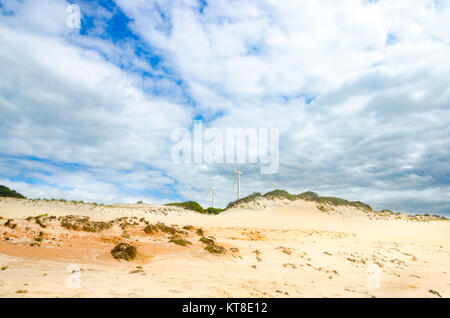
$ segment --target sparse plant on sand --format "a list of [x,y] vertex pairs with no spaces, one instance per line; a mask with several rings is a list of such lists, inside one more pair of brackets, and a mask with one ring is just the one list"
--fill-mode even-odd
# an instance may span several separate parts
[[72,230],[79,231],[91,232],[95,232],[105,230],[111,228],[113,222],[92,221],[89,217],[85,217],[69,215],[70,216],[64,216],[59,218],[62,227]]
[[130,244],[126,243],[120,243],[114,247],[111,251],[112,256],[116,259],[123,259],[127,261],[129,261],[135,259],[137,254],[137,248],[134,246]]
[[159,232],[160,232],[173,235],[179,234],[177,235],[183,235],[187,234],[187,233],[181,230],[180,230],[175,226],[168,226],[163,223],[159,223],[155,224],[150,224],[145,227],[144,230],[145,233],[150,235]]
[[201,237],[199,241],[205,244],[206,244],[205,250],[213,254],[222,254],[226,253],[226,249],[222,246],[217,245],[213,238],[209,237],[210,238],[205,237]]
[[176,245],[185,246],[192,244],[191,242],[178,235],[173,235],[169,238],[169,242],[176,244]]
[[4,225],[12,229],[16,228],[17,224],[11,222],[13,221],[12,219],[8,219],[6,223]]

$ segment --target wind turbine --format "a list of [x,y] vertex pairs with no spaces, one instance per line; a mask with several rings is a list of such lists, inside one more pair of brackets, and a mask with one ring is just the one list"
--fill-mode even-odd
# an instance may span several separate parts
[[234,165],[233,163],[232,165],[235,175],[233,185],[233,189],[234,191],[234,186],[237,179],[237,200],[241,199],[240,198],[240,176],[242,175],[242,171],[240,170],[244,170],[243,169],[246,165],[244,166],[240,169],[236,169]]
[[212,195],[212,203],[211,207],[214,208],[214,202],[216,194],[215,195],[216,188],[213,186],[211,186],[208,192],[208,194],[211,193]]

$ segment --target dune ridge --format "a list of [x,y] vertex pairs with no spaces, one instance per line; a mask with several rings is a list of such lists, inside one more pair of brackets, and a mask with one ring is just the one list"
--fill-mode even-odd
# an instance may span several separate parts
[[[217,215],[202,214],[181,207],[144,204],[120,204],[109,206],[69,202],[0,198],[0,270],[0,297],[300,297],[450,297],[450,252],[449,239],[450,221],[438,218],[405,216],[387,212],[378,212],[355,206],[326,204],[312,200],[263,197],[230,208]],[[137,257],[129,260],[115,259],[110,251],[121,242],[137,247]],[[67,266],[74,264],[80,268],[81,288],[69,288]],[[380,288],[374,288],[368,285],[372,265],[380,270]]]

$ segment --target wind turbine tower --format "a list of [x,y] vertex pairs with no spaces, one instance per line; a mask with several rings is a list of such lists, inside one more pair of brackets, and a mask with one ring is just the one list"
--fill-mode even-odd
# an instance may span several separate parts
[[233,164],[233,167],[235,175],[233,186],[234,189],[234,185],[236,182],[237,179],[237,200],[241,199],[240,198],[240,175],[242,175],[242,171],[235,168]]
[[214,204],[216,193],[215,195],[216,188],[213,186],[211,186],[209,192],[208,190],[208,194],[211,193],[212,195],[212,203],[211,207],[214,208]]

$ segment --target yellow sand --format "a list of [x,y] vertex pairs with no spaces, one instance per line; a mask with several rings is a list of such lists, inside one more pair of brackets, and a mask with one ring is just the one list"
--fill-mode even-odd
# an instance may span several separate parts
[[[298,200],[293,202],[264,200],[214,216],[204,215],[181,209],[147,205],[118,205],[111,207],[96,207],[92,205],[9,199],[2,198],[0,203],[0,268],[8,267],[0,272],[0,297],[440,297],[450,297],[450,221],[438,221],[422,222],[392,217],[381,220],[376,214],[350,207],[327,207],[324,212],[313,202]],[[124,217],[144,218],[151,223],[162,222],[179,226],[190,225],[202,229],[229,250],[226,255],[214,255],[206,252],[193,231],[188,238],[193,244],[186,247],[174,245],[164,236],[146,236],[140,227],[136,227],[129,238],[123,238],[119,228],[102,233],[89,233],[70,231],[55,224],[44,229],[46,240],[38,247],[29,247],[39,226],[24,219],[42,214],[57,216],[70,215],[84,215],[96,220],[108,220]],[[119,241],[133,242],[143,248],[137,260],[128,262],[114,260],[109,251]],[[67,267],[70,263],[80,266],[81,288],[69,288]],[[370,274],[374,267],[380,269],[380,288],[373,284],[376,274]],[[13,230],[4,225],[9,217],[19,225]]]

